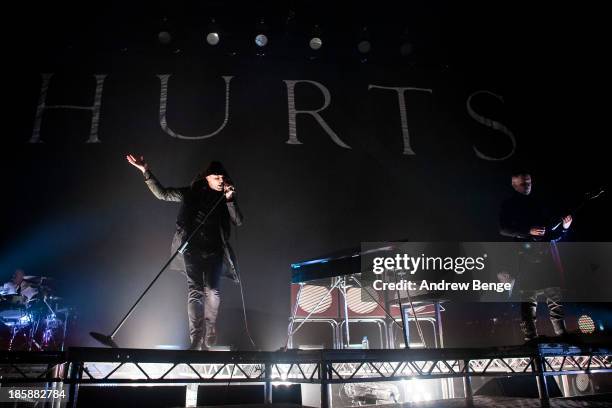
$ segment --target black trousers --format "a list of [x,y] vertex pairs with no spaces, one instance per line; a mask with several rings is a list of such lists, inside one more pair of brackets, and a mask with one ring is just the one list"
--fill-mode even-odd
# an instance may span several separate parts
[[220,301],[220,283],[222,274],[223,262],[222,250],[209,252],[196,249],[189,249],[184,255],[187,277],[187,286],[188,294],[187,307],[189,323],[189,331],[192,344],[199,342],[203,339],[205,332],[205,328],[214,328],[217,318]]
[[521,291],[522,298],[521,307],[521,328],[526,340],[536,337],[537,335],[536,319],[537,315],[537,300],[538,296],[544,296],[549,311],[549,315],[555,334],[560,335],[566,333],[563,305],[561,303],[561,289],[558,287],[550,287],[546,288],[533,290],[525,290]]

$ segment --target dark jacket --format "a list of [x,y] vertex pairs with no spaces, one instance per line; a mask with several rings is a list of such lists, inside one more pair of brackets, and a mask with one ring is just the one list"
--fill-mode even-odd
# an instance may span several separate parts
[[[553,220],[543,206],[537,197],[530,195],[525,195],[515,192],[512,196],[503,202],[499,216],[499,220],[500,234],[504,236],[514,238],[515,241],[559,241],[563,239],[568,231],[561,226],[554,231],[551,231],[551,225]],[[540,238],[530,235],[530,229],[534,227],[546,227],[546,234]]]
[[[157,199],[182,203],[177,219],[176,229],[172,243],[172,252],[177,251],[184,243],[198,223],[198,212],[201,216],[202,209],[198,207],[198,196],[204,188],[208,188],[205,182],[195,182],[190,186],[177,188],[171,187],[164,187],[148,170],[144,174],[147,186]],[[224,260],[224,276],[230,278],[235,282],[239,282],[239,272],[235,255],[228,241],[230,236],[232,222],[236,226],[242,225],[243,217],[236,200],[228,201],[224,200],[226,204],[221,203],[215,212],[219,211],[219,232]],[[171,269],[185,272],[185,264],[183,255],[179,253],[170,265]]]
[[[554,260],[556,251],[555,244],[566,236],[568,230],[561,226],[552,232],[551,227],[554,221],[536,196],[530,195],[523,195],[515,191],[514,195],[503,202],[499,216],[499,230],[501,235],[512,238],[517,242],[517,246],[513,248],[518,256],[517,270],[512,274],[516,279],[521,289],[530,290],[556,286],[560,286],[560,270]],[[546,234],[540,238],[529,234],[532,227],[546,227]]]

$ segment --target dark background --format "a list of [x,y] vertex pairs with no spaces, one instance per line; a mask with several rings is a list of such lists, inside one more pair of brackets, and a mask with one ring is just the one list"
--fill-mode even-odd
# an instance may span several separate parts
[[[347,7],[323,2],[215,2],[103,3],[92,9],[86,2],[37,5],[12,11],[16,27],[5,49],[14,72],[4,78],[7,100],[2,167],[4,178],[0,271],[5,281],[18,266],[29,274],[56,277],[58,293],[79,311],[72,344],[96,345],[85,333],[110,330],[167,258],[178,205],[156,201],[148,191],[139,172],[124,160],[127,153],[142,154],[163,184],[183,186],[212,159],[222,160],[235,181],[246,222],[234,235],[254,338],[259,347],[272,350],[283,344],[289,308],[290,263],[364,242],[407,238],[414,241],[496,241],[498,204],[510,193],[510,170],[523,165],[532,171],[535,193],[541,194],[560,215],[575,205],[584,192],[608,182],[608,163],[598,104],[597,23],[582,26],[596,17],[597,11],[505,2],[414,2],[401,6],[393,2],[353,2]],[[122,346],[143,347],[186,344],[185,281],[179,273],[166,272],[116,339]],[[310,115],[297,115],[299,145],[288,145],[286,79],[319,81],[331,91],[331,105],[320,114],[351,150],[337,146]],[[92,114],[86,111],[52,110],[44,113],[40,144],[29,144],[43,73],[53,73],[47,104],[91,105],[95,84],[93,74],[106,74],[98,144],[86,144]],[[179,134],[196,135],[214,131],[223,120],[224,75],[232,75],[229,122],[222,132],[210,139],[189,141],[172,138],[159,127],[159,74],[170,74],[167,123]],[[220,319],[220,342],[246,347],[238,288],[225,281]],[[572,241],[606,241],[610,226],[608,197],[577,214]],[[469,94],[484,89],[504,97],[504,103],[486,95],[474,98],[474,110],[507,126],[517,138],[516,154],[504,162],[478,159],[472,147],[492,156],[503,156],[511,149],[508,136],[474,122],[465,109]],[[413,156],[404,156],[396,92],[368,89],[369,85],[433,88],[433,94],[407,92],[406,104]],[[296,85],[296,109],[315,109],[323,104],[322,94],[311,85]],[[257,55],[253,40],[259,19],[263,18],[271,41],[264,55]],[[213,49],[203,39],[212,16],[221,28],[221,44]],[[324,47],[317,53],[306,46],[314,23],[321,27]],[[366,58],[355,50],[366,25],[373,50]],[[156,37],[162,29],[174,35],[171,44],[161,46]],[[407,39],[413,46],[411,55],[400,56],[399,47]]]

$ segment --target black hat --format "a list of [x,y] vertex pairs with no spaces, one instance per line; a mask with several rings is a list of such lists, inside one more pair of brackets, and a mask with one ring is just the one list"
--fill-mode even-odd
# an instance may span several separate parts
[[228,176],[227,172],[221,163],[222,162],[215,161],[211,161],[209,165],[205,171],[203,176],[205,177],[209,175],[221,175]]
[[511,176],[513,177],[525,175],[530,175],[531,173],[530,169],[527,166],[519,164],[520,165],[515,165],[511,170]]

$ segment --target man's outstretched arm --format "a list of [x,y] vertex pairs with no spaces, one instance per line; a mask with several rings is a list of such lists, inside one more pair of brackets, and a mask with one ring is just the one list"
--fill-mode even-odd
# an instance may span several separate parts
[[130,154],[126,156],[127,161],[132,165],[140,170],[143,174],[147,185],[156,198],[167,201],[179,202],[183,200],[185,188],[180,188],[164,187],[154,176],[150,170],[148,165],[142,156],[138,157]]

